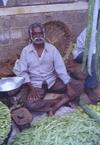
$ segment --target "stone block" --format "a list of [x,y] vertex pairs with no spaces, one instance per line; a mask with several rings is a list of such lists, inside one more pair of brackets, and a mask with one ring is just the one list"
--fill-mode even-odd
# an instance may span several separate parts
[[9,46],[10,39],[10,35],[9,31],[0,31],[0,46],[2,44],[3,45],[8,44]]
[[5,30],[9,30],[11,26],[11,17],[10,16],[4,17],[6,16],[2,16],[1,18],[0,16],[0,31]]

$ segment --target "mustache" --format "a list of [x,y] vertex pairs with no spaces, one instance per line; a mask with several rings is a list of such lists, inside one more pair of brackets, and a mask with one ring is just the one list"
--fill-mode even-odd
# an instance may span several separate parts
[[33,39],[32,40],[33,44],[35,42],[39,43],[37,42],[44,42],[46,40],[42,37],[36,37]]

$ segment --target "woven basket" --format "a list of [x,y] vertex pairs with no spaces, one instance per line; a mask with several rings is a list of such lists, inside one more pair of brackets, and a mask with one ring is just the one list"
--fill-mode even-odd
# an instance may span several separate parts
[[47,41],[51,43],[57,47],[63,57],[66,55],[67,51],[71,45],[72,43],[72,36],[71,32],[67,26],[62,22],[58,21],[50,21],[44,24],[44,25],[46,33],[46,37]]

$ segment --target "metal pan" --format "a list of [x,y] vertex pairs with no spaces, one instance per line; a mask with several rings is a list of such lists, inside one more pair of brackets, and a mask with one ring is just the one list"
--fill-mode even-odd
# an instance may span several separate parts
[[22,86],[22,84],[24,84],[25,79],[23,77],[19,77],[15,76],[17,77],[11,77],[1,78],[0,81],[0,92],[6,92],[14,90]]

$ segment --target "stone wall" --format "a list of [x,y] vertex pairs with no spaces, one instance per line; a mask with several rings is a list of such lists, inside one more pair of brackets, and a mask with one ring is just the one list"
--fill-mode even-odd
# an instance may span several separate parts
[[0,0],[0,5],[1,7],[5,6],[9,7],[16,6],[20,6],[33,5],[37,5],[40,4],[38,5],[43,4],[49,4],[54,3],[52,4],[57,3],[70,3],[78,1],[82,1],[86,2],[89,0]]
[[36,14],[18,15],[12,16],[0,17],[0,60],[2,60],[6,58],[10,58],[13,54],[14,53],[18,51],[19,52],[28,42],[28,26],[33,23],[36,22],[46,23],[46,22],[55,20],[60,21],[67,25],[72,33],[76,37],[83,28],[85,27],[86,23],[86,15],[87,15],[85,11],[76,12],[72,11],[74,12],[54,12],[48,13]]
[[[74,2],[76,0],[37,0],[39,1],[35,0],[9,0],[8,1],[7,5],[10,6],[14,6],[15,5],[19,6],[24,5],[31,5],[40,4],[44,4],[57,3],[71,2]],[[11,2],[13,1],[13,3]]]
[[[7,0],[6,6],[10,7],[8,6],[12,7],[10,6],[20,6],[31,5],[44,4],[49,4],[54,3],[52,4],[57,3],[65,3],[65,2],[69,3],[74,2],[79,0]],[[0,0],[0,4],[3,5],[3,1],[6,1],[4,0]]]
[[23,47],[27,45],[29,40],[28,37],[28,29],[29,25],[35,22],[40,22],[43,24],[50,21],[59,21],[64,23],[69,28],[73,35],[74,40],[83,29],[86,25],[87,17],[87,10],[80,10],[74,11],[74,10],[72,11],[56,11],[37,13],[29,13],[25,14],[21,12],[21,14],[19,15],[13,14],[15,15],[7,15],[5,16],[1,15],[0,18],[0,62],[3,61],[5,61],[7,59],[12,59],[13,55],[15,58],[16,54],[19,54]]

